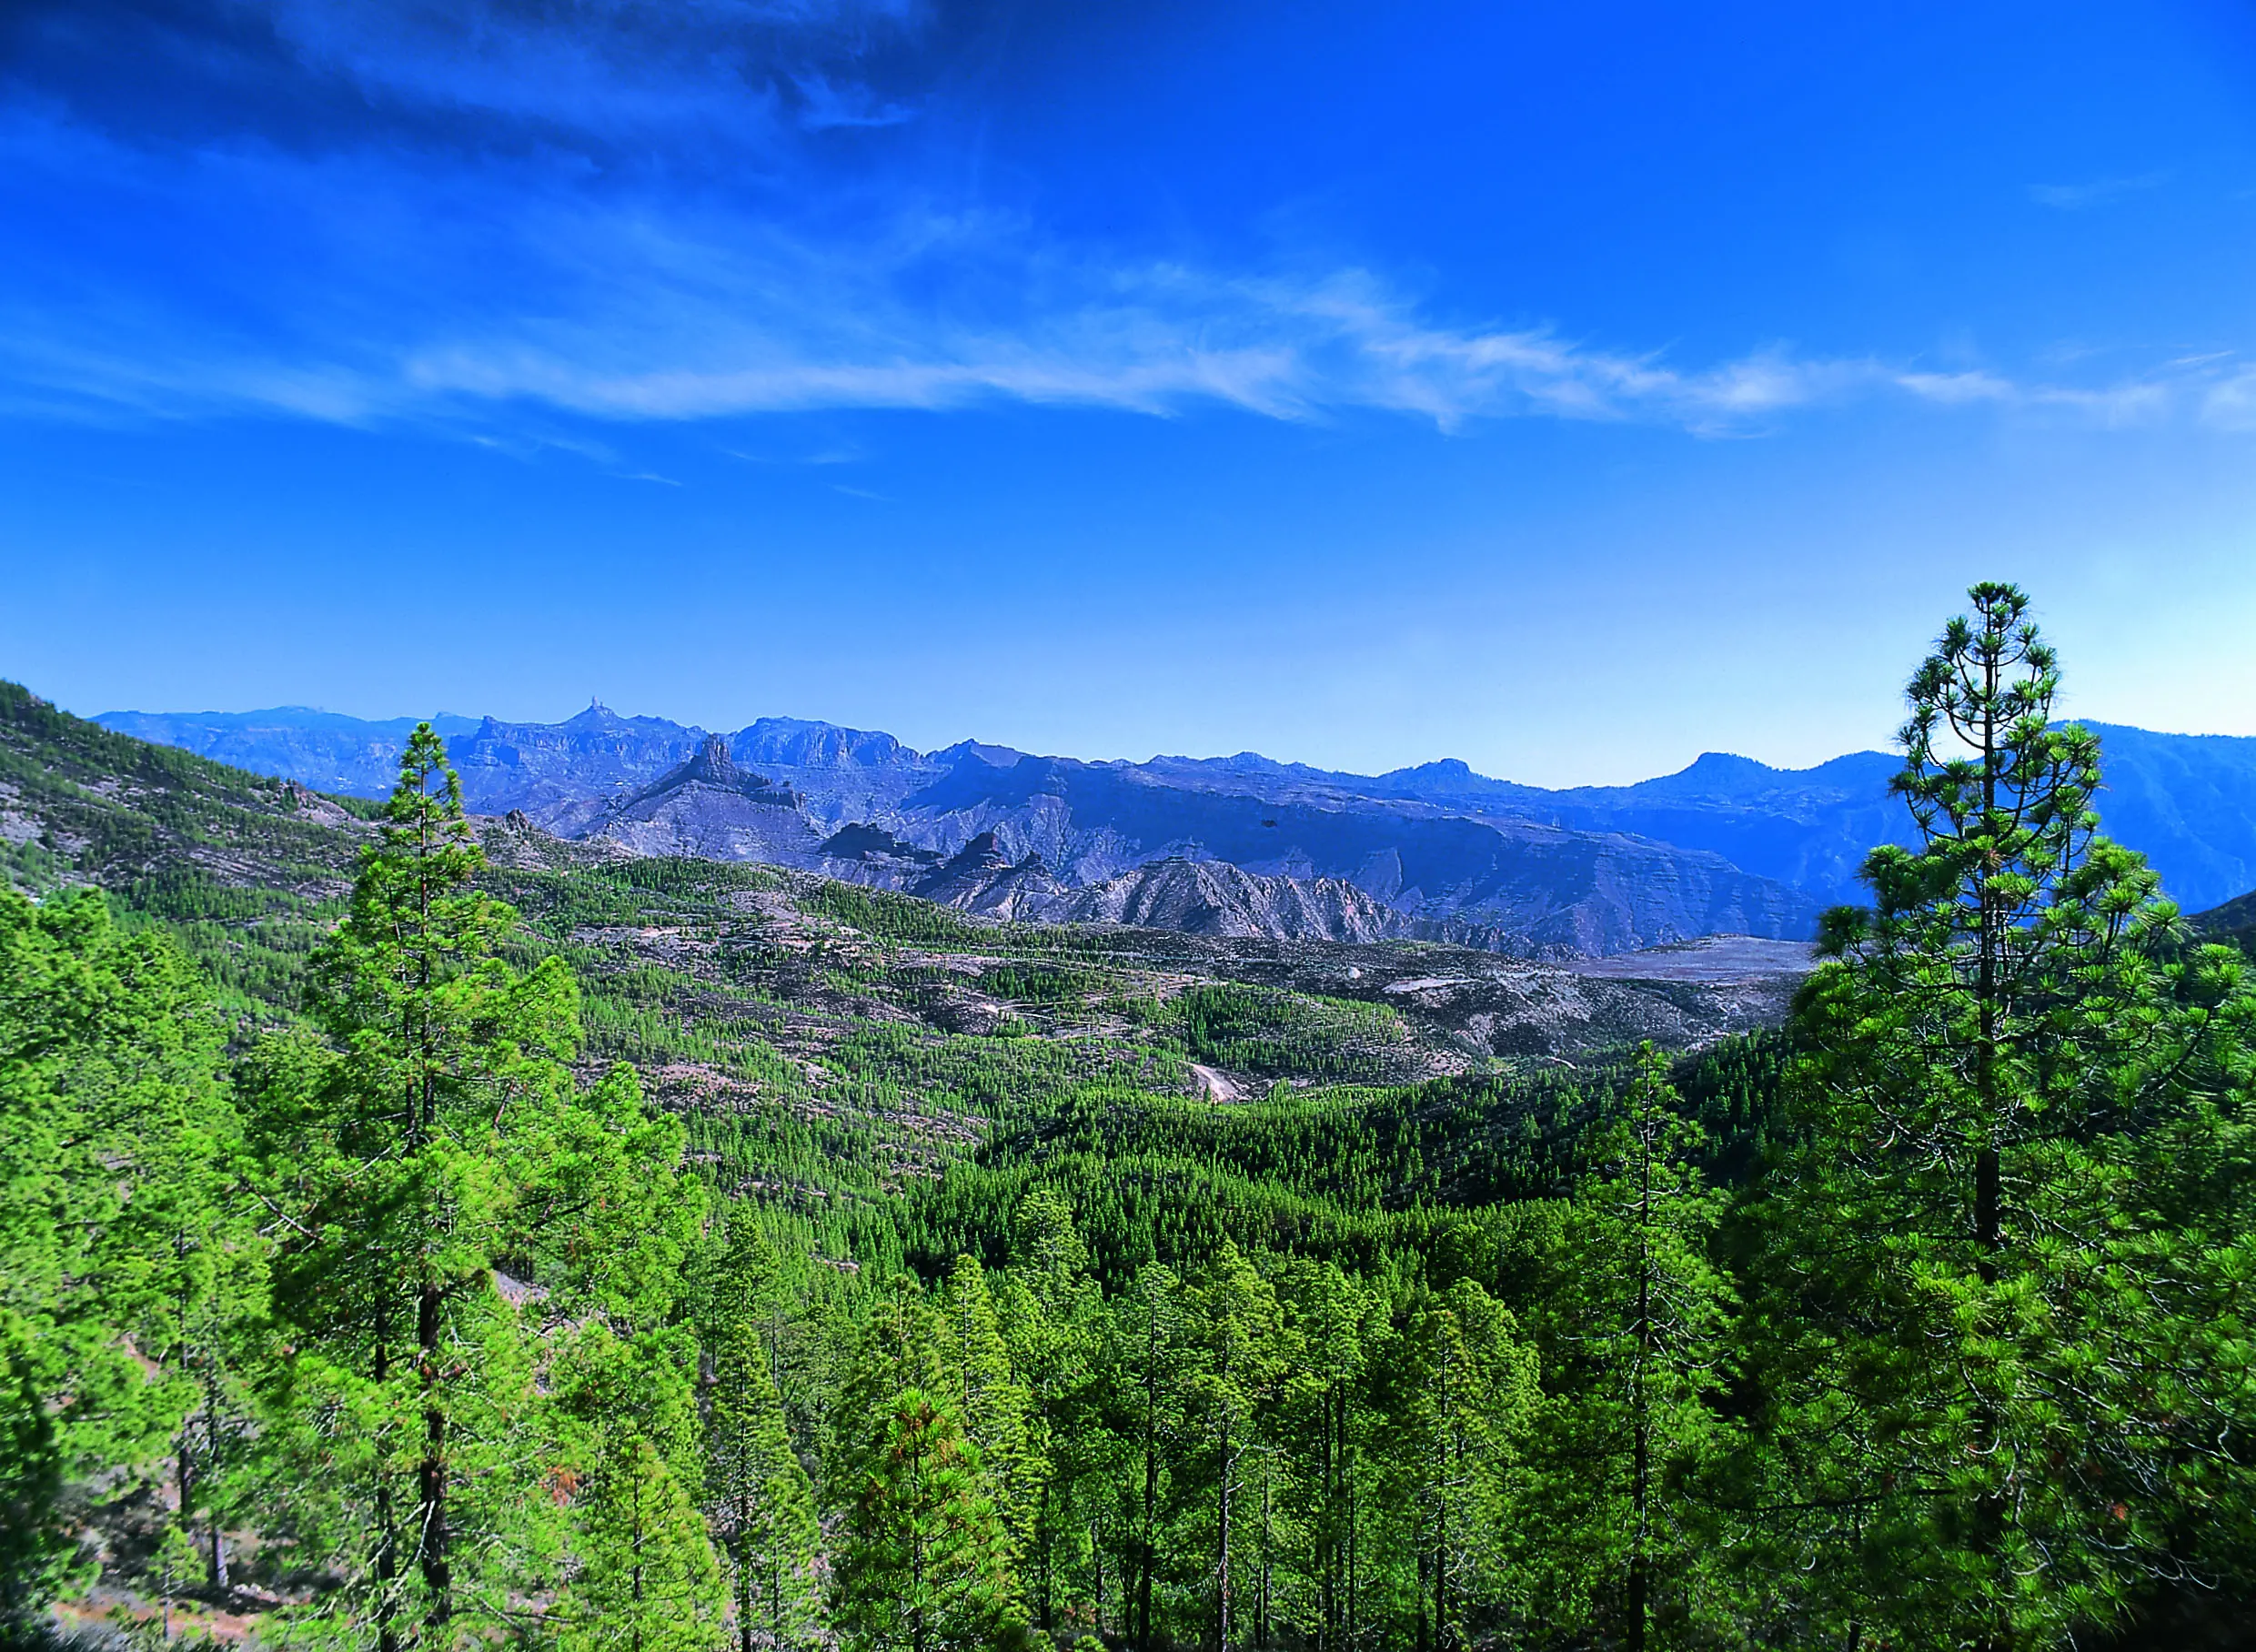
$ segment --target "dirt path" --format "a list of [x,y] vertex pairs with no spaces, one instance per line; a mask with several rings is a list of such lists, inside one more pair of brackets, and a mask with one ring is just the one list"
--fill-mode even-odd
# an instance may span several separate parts
[[1236,1103],[1244,1099],[1243,1093],[1232,1081],[1218,1071],[1193,1062],[1190,1069],[1202,1092],[1209,1100],[1220,1103]]

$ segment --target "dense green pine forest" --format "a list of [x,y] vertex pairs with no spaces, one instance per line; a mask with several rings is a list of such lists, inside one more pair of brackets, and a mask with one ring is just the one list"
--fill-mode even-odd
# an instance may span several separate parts
[[754,866],[620,858],[465,814],[438,738],[416,733],[388,804],[342,803],[107,734],[8,690],[0,785],[9,882],[0,910],[0,1639],[340,1647],[939,1648],[1948,1648],[2232,1645],[2256,1584],[2250,1250],[2256,1004],[2237,949],[2192,935],[2143,863],[2100,834],[2096,743],[2050,717],[2060,670],[2011,587],[1979,586],[1910,681],[1900,781],[1924,841],[1872,854],[1868,908],[1835,912],[1786,1026],[1647,1043],[1608,1021],[1521,1060],[1468,1056],[1403,995],[1357,992],[1331,959],[1147,933],[989,924],[909,898]]

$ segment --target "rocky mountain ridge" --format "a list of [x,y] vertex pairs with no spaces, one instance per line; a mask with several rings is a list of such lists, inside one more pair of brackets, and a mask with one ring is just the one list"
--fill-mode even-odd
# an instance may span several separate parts
[[[1091,762],[969,742],[922,753],[883,733],[794,719],[763,719],[727,735],[593,706],[560,724],[463,723],[448,740],[472,808],[494,814],[515,810],[558,836],[641,854],[680,853],[791,866],[1005,915],[1120,910],[1281,934],[1320,922],[1334,940],[1379,932],[1431,935],[1532,955],[1599,955],[1715,932],[1805,937],[1822,906],[1857,896],[1854,870],[1873,843],[1908,835],[1908,821],[1887,790],[1898,760],[1883,752],[1853,753],[1806,771],[1781,771],[1731,754],[1707,753],[1678,773],[1628,786],[1547,790],[1483,777],[1455,759],[1364,777],[1259,756]],[[2190,909],[2216,903],[2256,884],[2256,740],[2166,735],[2100,723],[2111,788],[2102,801],[2110,831],[2150,856]],[[333,789],[380,793],[389,777],[341,787],[321,776],[332,752],[372,753],[391,726],[282,710],[197,718],[110,713],[107,725],[196,750],[225,748],[240,765]],[[938,871],[987,836],[996,863]],[[1121,881],[1170,862],[1217,871],[1154,874],[1143,895]]]
[[[1700,851],[1508,819],[1473,819],[1420,801],[1365,799],[1342,791],[1276,802],[1241,790],[1187,787],[1138,767],[1020,756],[1004,767],[993,752],[960,755],[943,770],[901,749],[874,771],[852,761],[760,766],[767,786],[715,783],[712,762],[733,766],[730,741],[705,736],[706,766],[684,762],[656,781],[610,799],[549,810],[547,825],[570,838],[613,841],[635,851],[762,861],[914,893],[968,911],[1028,921],[1097,920],[1199,925],[1199,932],[1351,939],[1434,934],[1532,957],[1606,953],[1720,931],[1790,938],[1808,933],[1817,907],[1808,898]],[[488,808],[471,762],[464,762],[465,791]]]

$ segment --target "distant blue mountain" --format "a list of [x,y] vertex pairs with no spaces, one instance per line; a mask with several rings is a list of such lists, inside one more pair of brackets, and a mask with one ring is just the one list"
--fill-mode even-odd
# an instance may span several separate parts
[[[1623,831],[1721,854],[1743,869],[1838,902],[1857,899],[1856,870],[1871,845],[1911,840],[1911,822],[1887,788],[1901,760],[1887,752],[1848,754],[1806,771],[1776,770],[1743,757],[1708,752],[1680,772],[1628,786],[1545,791],[1473,775],[1460,764],[1435,764],[1376,778],[1392,794],[1589,830]],[[2104,787],[2097,804],[2107,833],[2148,855],[2170,893],[2188,912],[2203,910],[2256,888],[2256,738],[2171,734],[2086,720],[2101,742]]]
[[2166,889],[2190,912],[2200,912],[2256,889],[2256,737],[2167,735],[2125,726],[2087,722],[2100,738],[2106,787],[2100,802],[2104,826],[2117,839],[2147,853],[2164,878]]
[[[1818,907],[1857,897],[1856,870],[1874,843],[1909,838],[1909,819],[1887,789],[1899,760],[1883,751],[1855,752],[1807,770],[1778,770],[1732,753],[1706,753],[1681,771],[1631,785],[1548,790],[1482,776],[1453,759],[1366,777],[1277,761],[1250,751],[1225,758],[1157,757],[1143,764],[1040,757],[969,740],[927,754],[880,732],[796,719],[764,719],[725,737],[738,764],[786,783],[802,801],[806,836],[825,840],[849,823],[871,823],[919,849],[950,854],[989,830],[1008,856],[1039,855],[1070,886],[1083,886],[1169,854],[1229,861],[1260,872],[1350,880],[1377,898],[1473,921],[1549,922],[1543,902],[1616,878],[1690,883],[1606,931],[1625,937],[1736,922],[1768,932],[1803,933]],[[2109,784],[2100,802],[2108,831],[2150,857],[2174,898],[2197,912],[2256,888],[2256,738],[2175,735],[2097,723]],[[605,831],[611,811],[689,761],[708,735],[703,729],[592,707],[560,724],[438,718],[475,810],[519,810],[568,836]],[[398,747],[415,720],[370,722],[296,707],[243,713],[109,713],[96,720],[117,730],[327,790],[378,796],[389,788]],[[663,822],[641,821],[638,842],[665,842]],[[688,821],[681,844],[708,843]],[[1529,906],[1522,884],[1551,891]]]
[[[241,712],[147,713],[129,710],[104,713],[93,720],[116,731],[155,743],[174,746],[250,771],[296,779],[310,788],[348,795],[380,796],[388,792],[396,779],[401,747],[421,719],[409,717],[371,721],[302,706]],[[428,720],[443,737],[464,735],[478,728],[478,720],[440,712]]]

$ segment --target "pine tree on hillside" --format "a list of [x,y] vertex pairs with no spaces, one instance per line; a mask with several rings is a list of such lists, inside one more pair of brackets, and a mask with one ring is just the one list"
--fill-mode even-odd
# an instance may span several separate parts
[[565,1586],[549,1616],[570,1652],[708,1652],[720,1637],[726,1595],[697,1499],[701,1474],[693,1381],[698,1352],[680,1327],[656,1328],[622,1339],[599,1321],[574,1335],[557,1358],[549,1378],[562,1418],[569,1558]]
[[1259,1454],[1264,1444],[1260,1432],[1288,1358],[1282,1315],[1275,1292],[1228,1241],[1193,1286],[1187,1327],[1191,1348],[1188,1406],[1204,1461],[1214,1519],[1214,1548],[1208,1596],[1214,1647],[1227,1652],[1243,1634],[1234,1613],[1239,1572],[1234,1568],[1233,1541],[1244,1523],[1243,1501],[1249,1454]]
[[708,1519],[729,1571],[734,1637],[740,1652],[794,1652],[815,1639],[819,1615],[816,1571],[820,1537],[811,1486],[791,1446],[783,1406],[772,1378],[772,1357],[763,1335],[764,1294],[772,1270],[762,1245],[748,1231],[747,1238],[730,1246],[705,1331],[705,1355],[710,1369],[704,1434],[704,1486]]
[[[194,968],[160,935],[121,933],[98,893],[76,893],[37,905],[0,888],[0,1639],[27,1636],[55,1592],[80,1578],[64,1490],[86,1473],[138,1466],[190,1435],[209,1374],[193,1354],[258,1263],[256,1236],[230,1196],[237,1123],[220,1073],[223,1027]],[[211,1508],[191,1467],[186,1521]],[[136,1336],[165,1357],[152,1375]]]
[[962,1376],[949,1325],[914,1275],[903,1273],[860,1304],[861,1322],[851,1330],[851,1348],[833,1403],[831,1460],[824,1466],[827,1507],[841,1506],[853,1496],[884,1436],[891,1401],[911,1387],[952,1405],[961,1425]]
[[1090,1265],[1090,1252],[1078,1230],[1070,1202],[1056,1188],[1037,1187],[1027,1193],[1012,1213],[1011,1234],[1011,1271],[1033,1294],[1044,1315],[1054,1323],[1068,1319],[1081,1294]]
[[833,1578],[837,1624],[848,1646],[877,1652],[947,1652],[999,1647],[1022,1637],[1006,1540],[991,1500],[982,1492],[980,1459],[952,1405],[911,1386],[899,1392],[879,1417],[874,1449],[866,1455],[850,1502]]
[[1687,1645],[1720,1617],[1714,1518],[1706,1496],[1733,1440],[1716,1409],[1727,1379],[1734,1291],[1708,1254],[1723,1204],[1695,1166],[1703,1138],[1667,1081],[1664,1058],[1646,1046],[1620,1121],[1595,1144],[1599,1167],[1576,1192],[1556,1266],[1557,1287],[1545,1304],[1546,1401],[1539,1458],[1538,1569],[1549,1574],[1550,1613],[1611,1623],[1627,1652],[1640,1652],[1656,1639]]
[[1313,1270],[1286,1301],[1298,1361],[1285,1375],[1280,1431],[1298,1468],[1286,1486],[1295,1523],[1307,1534],[1309,1586],[1302,1617],[1309,1638],[1324,1652],[1345,1652],[1362,1639],[1369,1474],[1366,1448],[1373,1415],[1368,1403],[1372,1356],[1385,1340],[1387,1305],[1383,1296],[1331,1261]]
[[[257,1509],[260,1487],[259,1422],[255,1384],[269,1347],[267,1247],[251,1226],[260,1213],[236,1184],[226,1188],[209,1184],[217,1197],[185,1202],[176,1207],[166,1302],[136,1338],[139,1345],[196,1395],[175,1431],[170,1451],[177,1532],[206,1587],[224,1596],[232,1585],[227,1530]],[[240,1134],[231,1129],[214,1147],[239,1165]]]
[[1111,1403],[1110,1428],[1124,1444],[1130,1483],[1122,1488],[1134,1535],[1128,1562],[1123,1624],[1137,1652],[1152,1652],[1155,1646],[1154,1599],[1161,1560],[1161,1525],[1183,1433],[1189,1367],[1183,1284],[1173,1271],[1155,1262],[1140,1270],[1129,1289],[1113,1303],[1103,1362]]
[[505,1274],[542,1286],[545,1314],[650,1317],[662,1313],[700,1207],[696,1187],[679,1177],[680,1126],[647,1113],[629,1072],[577,1092],[569,1065],[579,1042],[576,985],[556,959],[520,972],[502,953],[515,914],[475,888],[482,860],[438,738],[424,724],[410,739],[375,843],[363,851],[347,916],[311,962],[307,1010],[324,1042],[270,1045],[253,1088],[255,1133],[284,1234],[275,1269],[277,1310],[290,1334],[277,1385],[276,1447],[297,1454],[296,1521],[351,1582],[310,1614],[367,1630],[379,1652],[415,1643],[426,1652],[480,1638],[537,1578],[556,1501],[522,1466],[540,1438],[535,1308],[501,1288]]
[[1041,1188],[1023,1197],[1012,1215],[1011,1266],[995,1286],[997,1314],[1012,1371],[1021,1374],[1028,1399],[1026,1454],[1036,1471],[1029,1531],[1021,1538],[1021,1568],[1039,1627],[1053,1630],[1073,1576],[1090,1566],[1093,1595],[1103,1580],[1094,1517],[1104,1501],[1099,1487],[1118,1444],[1103,1426],[1091,1389],[1103,1313],[1101,1294],[1088,1275],[1089,1254],[1077,1231],[1070,1205],[1055,1189]]
[[1389,1340],[1372,1400],[1384,1419],[1377,1432],[1384,1480],[1396,1524],[1409,1540],[1408,1578],[1415,1591],[1413,1645],[1422,1652],[1449,1652],[1475,1642],[1507,1606],[1503,1539],[1520,1514],[1516,1476],[1538,1405],[1536,1351],[1520,1339],[1514,1317],[1471,1279],[1459,1279],[1444,1293],[1422,1296],[1399,1336]]
[[2233,1308],[2252,1160],[2237,1113],[2250,1102],[2251,999],[2224,949],[2183,950],[2152,871],[2098,832],[2099,741],[2085,729],[2052,723],[2059,668],[2014,587],[1983,584],[1911,681],[1898,793],[1911,809],[1919,843],[1876,850],[1864,869],[1874,908],[1828,914],[1826,962],[1798,998],[1788,1119],[1798,1143],[1768,1177],[1766,1294],[1757,1327],[1773,1465],[1771,1587],[1807,1577],[1778,1607],[1787,1633],[1955,1637],[1989,1652],[2048,1645],[2073,1623],[2107,1619],[2142,1576],[2180,1566],[2190,1508],[2245,1500],[2248,1345]]
[[1031,1449],[1029,1439],[1030,1396],[1013,1371],[987,1276],[976,1257],[958,1256],[942,1286],[940,1306],[952,1335],[957,1366],[962,1373],[963,1416],[968,1435],[978,1448],[988,1487],[1017,1561],[1030,1551],[1048,1466]]
[[720,1634],[722,1589],[711,1547],[690,1493],[649,1438],[629,1432],[606,1438],[576,1488],[580,1504],[574,1527],[576,1571],[557,1612],[560,1645],[570,1652],[708,1652]]

